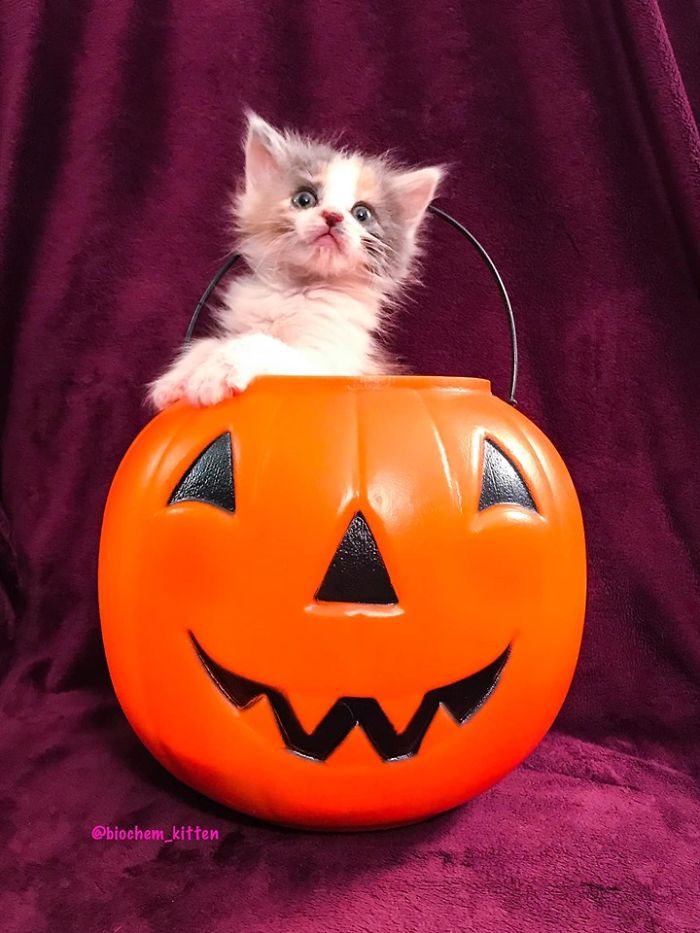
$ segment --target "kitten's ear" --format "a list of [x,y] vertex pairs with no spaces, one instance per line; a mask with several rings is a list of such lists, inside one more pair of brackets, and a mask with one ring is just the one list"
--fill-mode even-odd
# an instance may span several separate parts
[[410,227],[414,228],[418,226],[428,206],[434,197],[438,186],[445,172],[439,165],[400,173],[395,179],[395,186],[401,200],[402,209],[405,217]]
[[248,130],[245,147],[245,164],[246,184],[248,188],[263,184],[273,176],[280,173],[285,151],[285,139],[282,134],[255,113],[248,112]]

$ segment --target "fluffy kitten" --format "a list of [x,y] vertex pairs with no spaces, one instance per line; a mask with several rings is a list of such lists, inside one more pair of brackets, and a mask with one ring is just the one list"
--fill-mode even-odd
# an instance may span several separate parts
[[408,277],[416,254],[418,229],[443,173],[437,166],[407,171],[392,164],[388,158],[363,155],[276,130],[256,115],[250,113],[245,151],[245,184],[235,201],[237,246],[252,271],[234,280],[224,293],[217,336],[193,341],[150,388],[150,399],[159,410],[183,396],[197,405],[209,405],[245,388],[257,375],[372,375],[398,370],[379,340],[387,309]]

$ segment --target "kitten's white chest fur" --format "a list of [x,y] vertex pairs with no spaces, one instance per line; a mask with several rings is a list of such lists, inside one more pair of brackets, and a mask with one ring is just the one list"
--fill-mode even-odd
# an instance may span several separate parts
[[232,337],[257,332],[278,339],[330,373],[357,375],[368,374],[375,370],[378,354],[374,333],[380,322],[380,300],[370,289],[351,284],[319,285],[298,288],[264,282],[251,276],[233,283],[226,294],[224,310],[217,316],[220,324]]

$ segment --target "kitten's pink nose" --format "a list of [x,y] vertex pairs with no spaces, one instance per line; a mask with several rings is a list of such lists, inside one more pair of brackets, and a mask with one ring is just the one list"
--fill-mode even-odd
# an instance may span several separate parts
[[342,214],[334,211],[326,210],[321,211],[321,215],[326,221],[329,227],[333,227],[341,223],[343,219]]

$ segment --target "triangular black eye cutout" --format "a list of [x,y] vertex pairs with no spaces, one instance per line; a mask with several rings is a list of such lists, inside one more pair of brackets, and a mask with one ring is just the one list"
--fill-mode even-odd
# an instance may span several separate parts
[[217,437],[197,458],[187,470],[171,495],[168,504],[189,501],[200,501],[234,513],[236,505],[233,472],[231,435],[227,432]]
[[533,498],[523,478],[515,466],[500,448],[490,440],[484,440],[484,460],[482,486],[479,504],[479,511],[486,509],[496,504],[505,503],[516,504],[530,510],[537,511]]
[[338,548],[315,598],[319,601],[383,605],[397,604],[398,599],[375,539],[362,513],[356,512]]

